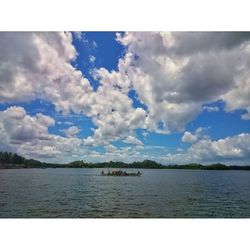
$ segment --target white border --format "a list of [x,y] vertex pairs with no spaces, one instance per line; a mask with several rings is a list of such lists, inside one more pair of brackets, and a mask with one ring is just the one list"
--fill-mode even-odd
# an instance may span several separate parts
[[[208,1],[194,0],[177,0],[171,1],[149,0],[128,0],[124,1],[118,0],[92,0],[88,1],[78,0],[61,1],[57,0],[8,0],[0,3],[0,31],[47,31],[70,30],[81,31],[116,31],[125,30],[148,31],[154,30],[185,31],[191,30],[196,31],[216,31],[249,30],[249,10],[248,1],[241,0],[233,1],[212,0]],[[221,219],[217,220],[208,219],[204,220],[156,219],[131,220],[127,219],[116,220],[70,219],[39,220],[27,219],[16,220],[12,219],[0,219],[1,250],[18,249],[32,250],[67,249],[117,249],[121,250],[138,249],[169,249],[173,250],[178,249],[206,250],[217,249],[246,249],[249,244],[248,234],[249,228],[249,220],[234,219],[230,220]]]
[[225,30],[229,31],[236,30],[249,30],[249,9],[247,0],[237,0],[232,1],[220,0],[149,0],[91,0],[87,1],[79,0],[34,0],[8,0],[1,1],[0,12],[0,30],[5,31],[56,31],[61,30],[72,31],[118,31],[122,30],[139,31],[149,31],[153,30],[168,31],[184,31],[191,30],[195,31],[214,30],[218,31]]
[[74,249],[101,249],[116,250],[141,249],[145,250],[150,249],[164,250],[169,249],[173,250],[178,249],[206,250],[217,249],[225,249],[229,250],[242,249],[248,249],[249,243],[249,220],[225,220],[199,219],[193,220],[175,219],[166,219],[162,220],[156,219],[137,219],[132,220],[128,219],[115,219],[111,220],[103,219],[94,220],[86,219],[54,219],[50,220],[44,219],[36,219],[20,220],[2,220],[0,229],[1,241],[1,249],[7,250],[11,249],[40,250],[51,249],[55,250]]

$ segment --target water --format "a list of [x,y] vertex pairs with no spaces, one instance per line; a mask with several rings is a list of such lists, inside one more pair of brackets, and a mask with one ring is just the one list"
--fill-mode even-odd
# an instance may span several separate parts
[[164,218],[211,218],[215,217],[222,218],[230,217],[237,218],[250,218],[250,171],[212,171],[190,170],[140,170],[144,174],[140,177],[120,177],[100,176],[101,169],[14,169],[12,170],[0,170],[0,217],[5,218],[76,218],[97,218],[101,217],[110,218],[153,218],[157,217]]

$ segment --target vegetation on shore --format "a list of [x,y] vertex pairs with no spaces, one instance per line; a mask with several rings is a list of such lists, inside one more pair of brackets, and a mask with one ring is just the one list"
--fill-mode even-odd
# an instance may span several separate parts
[[93,163],[89,163],[82,161],[75,161],[67,164],[47,163],[32,159],[27,159],[15,153],[5,152],[0,152],[0,169],[28,168],[127,168],[150,169],[189,169],[212,170],[250,170],[250,165],[240,166],[233,165],[229,166],[222,164],[218,163],[209,165],[196,164],[196,163],[176,165],[175,164],[169,165],[163,165],[154,161],[149,160],[145,160],[140,162],[127,163],[121,162],[115,162],[111,161],[109,162]]

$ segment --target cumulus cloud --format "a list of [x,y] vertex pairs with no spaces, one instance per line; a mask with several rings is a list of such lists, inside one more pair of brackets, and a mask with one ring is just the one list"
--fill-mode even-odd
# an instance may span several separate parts
[[[176,130],[183,131],[186,124],[195,118],[202,110],[203,104],[217,100],[221,98],[226,101],[228,110],[245,107],[247,111],[250,106],[248,102],[249,54],[249,33],[222,33],[198,32],[194,33],[178,32],[169,33],[165,32],[130,32],[123,35],[117,34],[117,41],[126,46],[126,54],[118,61],[118,70],[109,72],[106,68],[95,69],[94,77],[101,83],[96,92],[92,90],[88,80],[69,63],[76,58],[77,53],[72,43],[72,37],[70,33],[2,33],[0,46],[1,76],[0,84],[1,88],[0,102],[23,101],[38,98],[43,98],[53,103],[58,111],[81,113],[91,117],[97,129],[94,131],[94,135],[85,140],[85,144],[103,144],[106,140],[110,141],[127,136],[136,128],[141,128],[159,133],[169,133]],[[134,108],[128,94],[131,89],[135,90],[139,99],[148,109]],[[248,120],[248,113],[242,117]],[[80,33],[73,34],[78,38]],[[205,110],[211,111],[212,107]],[[238,95],[237,101],[233,101]]]
[[[249,99],[250,93],[250,66],[249,62],[246,66],[244,65],[239,65],[242,71],[240,76],[236,76],[236,85],[221,97],[225,100],[226,104],[226,110],[228,111],[232,111],[236,109],[245,109],[246,113],[242,115],[242,119],[246,119],[246,120],[250,119],[250,97]],[[250,44],[246,50],[247,50],[250,55]]]
[[123,140],[124,143],[136,145],[143,145],[143,143],[137,138],[133,136],[129,136]]
[[174,32],[174,36],[172,38],[174,41],[174,46],[170,46],[172,50],[176,53],[181,54],[191,54],[195,53],[213,51],[230,50],[234,48],[239,46],[245,42],[248,42],[250,38],[250,32]]
[[[186,124],[191,121],[202,111],[214,112],[218,109],[207,104],[221,99],[226,105],[226,112],[241,108],[247,111],[241,118],[250,119],[250,81],[250,40],[249,33],[233,32],[198,32],[194,33],[180,32],[128,32],[122,35],[117,33],[117,41],[125,46],[125,55],[118,61],[117,70],[108,71],[104,68],[94,69],[93,74],[94,78],[99,81],[99,87],[94,91],[87,78],[78,70],[71,65],[76,58],[78,53],[72,43],[72,34],[67,32],[35,33],[0,33],[0,103],[26,102],[31,100],[42,99],[54,104],[57,111],[65,114],[70,112],[91,117],[94,124],[93,135],[82,140],[75,137],[80,130],[74,126],[65,131],[67,138],[48,134],[48,127],[54,125],[55,121],[50,117],[39,114],[30,117],[21,107],[12,107],[1,113],[1,132],[2,146],[19,148],[15,145],[20,145],[19,150],[27,154],[30,150],[39,154],[39,150],[49,155],[57,155],[61,152],[77,151],[82,143],[86,146],[95,146],[104,145],[111,155],[111,142],[121,140],[132,145],[142,145],[141,141],[134,137],[134,130],[140,128],[147,132],[153,132],[165,134],[175,131],[184,132]],[[181,139],[185,142],[193,143],[191,149],[203,142],[210,143],[207,138],[186,131]],[[135,108],[129,94],[130,90],[134,90],[143,106]],[[74,33],[75,39],[85,39],[83,33]],[[93,57],[89,60],[94,61]]]
[[0,112],[1,132],[2,136],[9,140],[8,142],[11,144],[18,144],[32,141],[37,139],[46,140],[48,135],[48,127],[54,125],[55,121],[50,117],[43,115],[39,113],[34,117],[27,115],[25,110],[21,107],[13,106],[4,111]]
[[207,139],[209,138],[207,134],[205,132],[206,128],[207,129],[209,128],[198,127],[193,134],[191,132],[187,131],[185,131],[181,139],[183,141],[181,142],[187,143],[191,143],[191,144],[198,141],[199,140],[203,139]]
[[[227,103],[228,109],[232,109],[242,107],[248,109],[248,100],[247,96],[249,84],[244,83],[243,75],[249,80],[249,64],[250,60],[249,49],[249,33],[227,32],[175,32],[171,33],[161,32],[129,32],[124,35],[118,34],[117,39],[120,43],[127,47],[127,52],[123,59],[122,67],[118,68],[121,76],[127,75],[130,81],[131,86],[137,93],[139,98],[148,108],[148,118],[149,122],[148,127],[155,131],[159,130],[158,126],[159,122],[163,125],[160,129],[166,132],[177,130],[183,130],[185,126],[189,121],[193,120],[198,113],[202,111],[202,104],[222,99]],[[124,84],[126,89],[128,80],[122,80],[120,85]],[[233,100],[236,95],[240,97],[236,105]],[[243,97],[243,90],[245,94]]]
[[187,131],[186,131],[182,137],[182,142],[189,143],[194,143],[198,139],[196,135],[194,135],[191,133]]
[[110,153],[117,152],[117,147],[113,146],[115,145],[108,144],[110,145],[107,145],[104,147],[106,152]]
[[60,136],[51,134],[47,131],[50,126],[54,126],[55,122],[53,118],[39,113],[34,116],[29,116],[26,112],[22,107],[13,106],[3,111],[0,111],[0,146],[1,150],[5,150],[17,152],[25,156],[30,157],[41,159],[42,158],[53,158],[60,157],[64,158],[80,151],[81,149],[82,142],[80,139],[71,137],[67,138]]
[[80,129],[79,128],[75,126],[72,126],[70,127],[66,130],[65,131],[66,136],[69,137],[75,137],[80,131]]
[[0,102],[5,103],[12,102],[27,101],[39,98],[44,99],[53,103],[58,111],[68,112],[69,110],[78,111],[76,103],[81,102],[81,107],[83,110],[83,100],[87,98],[92,89],[87,79],[83,77],[82,73],[74,68],[70,62],[76,58],[77,53],[72,43],[72,37],[70,33],[58,33],[54,32],[46,33],[4,32],[1,32],[0,37]]
[[94,135],[84,140],[86,145],[91,145],[104,144],[111,141],[117,140],[129,135],[134,129],[145,126],[146,115],[146,111],[141,108],[133,108],[132,101],[128,96],[112,86],[107,85],[105,86],[100,86],[93,96],[91,107],[89,114],[91,116],[94,123],[97,127],[94,132]]
[[109,144],[104,147],[105,149],[105,153],[101,155],[99,155],[99,159],[101,159],[105,161],[112,161],[110,160],[116,161],[131,162],[140,160],[144,159],[145,156],[141,154],[138,150],[130,146],[126,147],[119,147],[121,148],[116,147],[113,145]]
[[229,164],[243,164],[249,162],[250,158],[250,134],[246,133],[243,133],[238,135],[214,141],[209,139],[204,139],[200,140],[195,143],[185,152],[174,154],[168,154],[166,158],[167,162],[171,163],[172,162],[182,163],[184,162],[188,163],[193,162],[210,163],[219,162],[223,162]]
[[[101,85],[95,93],[88,81],[79,70],[77,70],[71,65],[71,61],[75,60],[77,53],[72,43],[72,37],[70,33],[51,33],[0,33],[0,102],[4,103],[13,102],[21,102],[41,98],[54,104],[57,111],[61,111],[66,114],[71,111],[79,114],[83,113],[92,119],[97,128],[93,137],[88,138],[85,143],[103,144],[105,140],[115,140],[128,134],[135,128],[144,126],[144,120],[146,116],[146,112],[140,108],[134,109],[130,98],[122,91],[115,86],[106,84],[105,80],[101,81]],[[73,34],[78,37],[83,35],[80,33]]]

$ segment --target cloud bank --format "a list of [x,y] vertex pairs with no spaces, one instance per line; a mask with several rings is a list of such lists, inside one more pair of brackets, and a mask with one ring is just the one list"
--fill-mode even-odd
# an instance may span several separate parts
[[[250,119],[250,33],[239,32],[129,32],[122,34],[117,33],[117,41],[124,46],[125,50],[124,56],[119,59],[117,70],[111,72],[104,68],[96,68],[93,72],[93,76],[99,83],[98,89],[94,90],[89,80],[78,70],[72,65],[78,54],[73,44],[72,34],[67,32],[33,33],[2,33],[0,35],[0,103],[17,105],[0,112],[0,124],[1,148],[17,150],[24,155],[29,155],[33,157],[57,157],[61,155],[76,155],[85,152],[91,147],[103,146],[107,155],[127,154],[130,149],[122,149],[115,147],[112,143],[120,140],[124,143],[136,147],[143,147],[142,141],[138,139],[135,130],[141,128],[146,133],[170,134],[174,132],[184,132],[182,142],[192,144],[185,154],[186,159],[201,161],[234,159],[248,159],[249,151],[247,141],[249,135],[245,133],[215,141],[202,138],[185,130],[188,123],[192,121],[203,111],[212,112],[219,111],[218,107],[206,106],[207,104],[220,100],[225,103],[225,111],[229,112],[238,109],[244,109],[243,119]],[[93,135],[86,138],[77,138],[81,128],[71,126],[65,133],[65,137],[52,134],[48,132],[48,128],[55,125],[54,119],[39,113],[33,116],[28,115],[24,109],[17,106],[22,102],[27,102],[38,99],[44,100],[53,104],[57,112],[61,112],[65,116],[70,113],[82,114],[91,118],[94,124]],[[133,90],[144,107],[135,107],[129,93]],[[173,161],[178,159],[183,153],[162,156],[167,161]],[[82,34],[74,34],[81,40]],[[95,58],[91,57],[89,62],[94,63]],[[135,151],[138,158],[141,152]],[[213,159],[208,158],[209,153]]]

